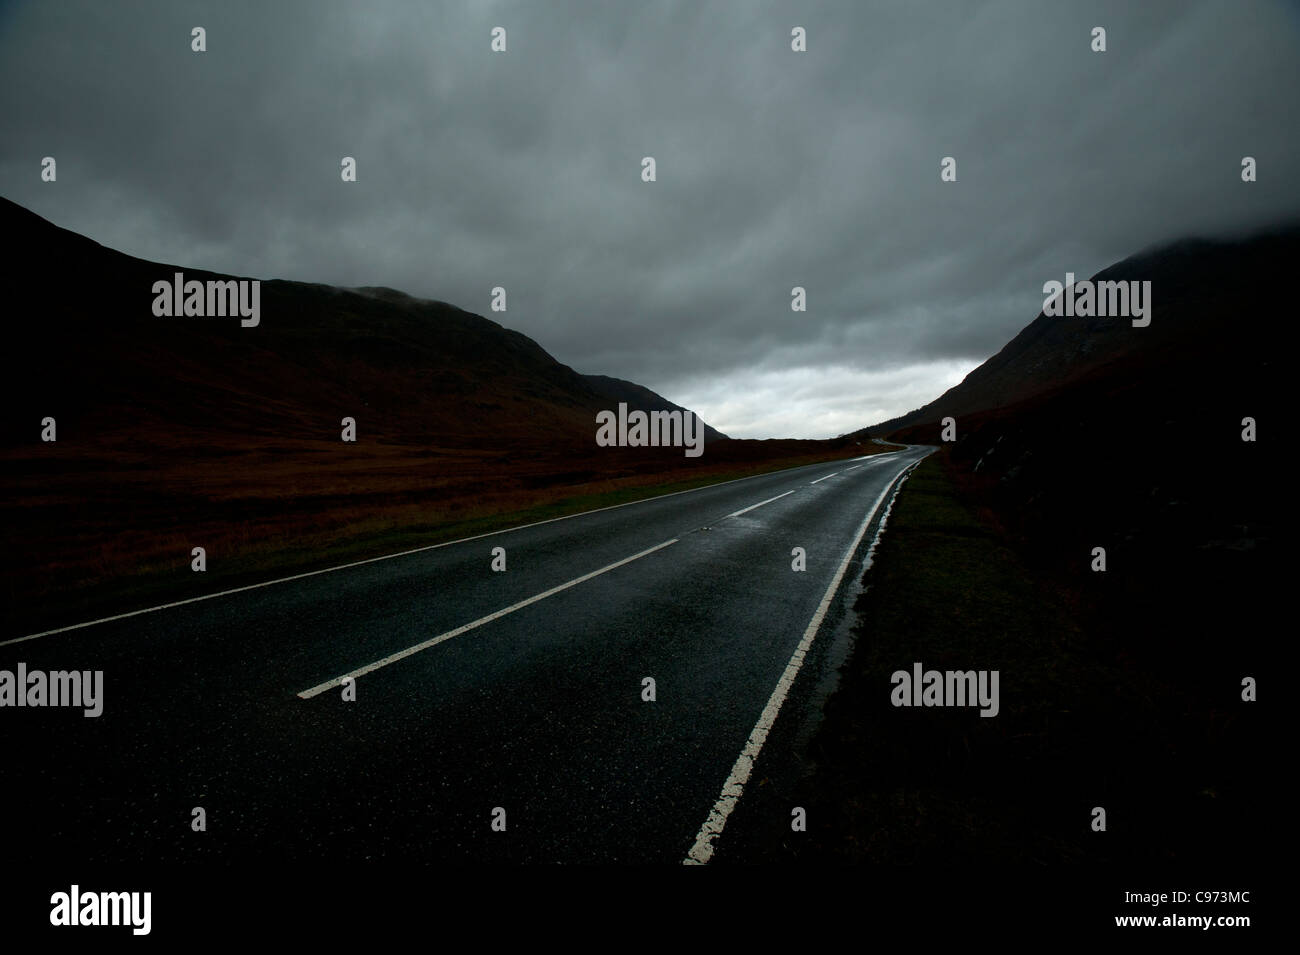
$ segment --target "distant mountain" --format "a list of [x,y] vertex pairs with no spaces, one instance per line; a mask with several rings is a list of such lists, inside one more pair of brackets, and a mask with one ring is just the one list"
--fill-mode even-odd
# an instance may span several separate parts
[[[600,375],[584,375],[583,378],[592,389],[615,403],[626,403],[630,410],[655,411],[681,411],[687,414],[687,410],[673,403],[647,388],[626,380]],[[727,436],[702,421],[703,425],[705,442],[729,438]]]
[[[1300,226],[1289,225],[1239,241],[1186,240],[1132,256],[1092,276],[1092,281],[1150,280],[1153,310],[1149,327],[1133,327],[1127,318],[1038,317],[997,353],[937,399],[917,410],[851,434],[881,436],[907,427],[999,408],[1046,395],[1086,379],[1122,373],[1125,362],[1179,363],[1190,369],[1195,361],[1206,360],[1204,387],[1214,389],[1214,368],[1229,356],[1241,352],[1262,336],[1270,339],[1281,316],[1270,314],[1277,303],[1276,289],[1293,270],[1300,250]],[[1064,275],[1043,277],[1062,282]]]
[[337,439],[341,418],[355,417],[360,434],[387,442],[471,447],[586,446],[594,444],[596,412],[609,406],[612,393],[643,411],[678,407],[647,389],[614,379],[579,375],[526,336],[444,302],[420,299],[381,286],[350,289],[282,280],[262,281],[259,325],[245,329],[237,318],[156,317],[152,311],[154,281],[171,281],[175,271],[202,282],[232,278],[196,268],[148,262],[115,251],[55,225],[8,200],[0,199],[0,228],[8,242],[0,270],[6,313],[5,407],[0,436],[6,443],[31,441],[33,421],[55,416],[61,437],[127,435],[134,442],[166,446],[202,439],[203,433]]
[[[1290,227],[1231,242],[1185,241],[1126,259],[1098,276],[1151,280],[1155,308],[1149,328],[1134,328],[1127,319],[1038,318],[995,356],[903,426],[880,425],[900,441],[940,445],[940,460],[965,498],[1028,550],[1034,566],[1057,575],[1105,638],[1093,650],[1144,670],[1143,680],[1169,681],[1232,724],[1242,677],[1275,668],[1266,658],[1289,609],[1289,520],[1292,504],[1289,420],[1293,366],[1290,329],[1295,310],[1291,280],[1300,252],[1300,228]],[[955,417],[955,441],[943,441],[938,418]],[[1245,748],[1239,754],[1243,768],[1268,757]],[[1188,782],[1190,793],[1203,792],[1203,782]]]

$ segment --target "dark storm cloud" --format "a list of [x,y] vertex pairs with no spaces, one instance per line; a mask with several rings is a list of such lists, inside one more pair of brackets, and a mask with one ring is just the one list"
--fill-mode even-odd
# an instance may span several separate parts
[[[1300,35],[1295,9],[1273,1],[1184,3],[565,3],[537,0],[519,4],[351,3],[18,3],[0,11],[0,183],[4,194],[62,225],[139,256],[233,272],[344,285],[380,284],[455,303],[525,332],[575,369],[627,377],[662,391],[732,434],[822,436],[846,431],[923,404],[999,348],[1039,311],[1044,281],[1089,273],[1156,241],[1254,226],[1299,212],[1300,143],[1295,124]],[[510,294],[507,314],[489,312],[489,289],[501,284]],[[39,159],[58,159],[58,184],[39,182]],[[1240,182],[1241,156],[1259,159],[1259,182]],[[340,182],[340,157],[357,157],[358,183]],[[808,289],[808,313],[789,311],[791,286]],[[491,27],[507,28],[509,52],[489,52]],[[958,182],[939,182],[939,160],[957,157]],[[190,52],[190,27],[206,27],[208,53]],[[790,52],[790,28],[808,29],[808,53]],[[1091,27],[1107,28],[1108,52],[1089,50]],[[640,182],[640,159],[655,156],[659,181]]]

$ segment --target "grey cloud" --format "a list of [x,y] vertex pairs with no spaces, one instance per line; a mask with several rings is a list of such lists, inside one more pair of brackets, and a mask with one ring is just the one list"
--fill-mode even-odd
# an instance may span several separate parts
[[[890,3],[534,3],[18,3],[0,12],[0,183],[6,196],[100,242],[145,257],[248,274],[345,285],[384,284],[486,313],[492,286],[508,287],[510,311],[496,316],[578,370],[631,378],[697,408],[714,425],[735,434],[824,436],[911,409],[996,350],[1039,311],[1043,281],[1092,272],[1153,242],[1262,224],[1300,213],[1296,75],[1300,74],[1300,16],[1284,2]],[[1260,180],[1247,187],[1237,176],[1241,155],[1259,158]],[[47,154],[59,159],[59,183],[41,184],[37,164]],[[359,182],[343,186],[337,173],[342,155],[357,157]],[[189,28],[207,27],[209,53],[190,53]],[[509,53],[489,53],[489,29],[507,28]],[[939,159],[957,157],[958,183],[939,183]],[[789,51],[791,26],[807,27],[809,53]],[[809,312],[790,313],[791,286],[808,288]],[[641,156],[656,157],[659,182],[640,182]],[[1089,51],[1089,30],[1107,28],[1108,52]]]

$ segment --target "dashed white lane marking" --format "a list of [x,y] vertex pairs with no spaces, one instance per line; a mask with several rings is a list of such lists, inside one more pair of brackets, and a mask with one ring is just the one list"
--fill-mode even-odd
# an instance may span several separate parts
[[726,515],[723,519],[739,516],[753,510],[786,496],[795,492],[795,490],[791,490]]
[[[309,699],[333,687],[339,686],[347,679],[362,676],[491,622],[538,601],[647,555],[677,542],[680,538],[675,538],[572,580],[455,629],[442,634],[296,694],[303,699]],[[738,516],[794,493],[796,488],[726,515],[725,519]]]
[[869,510],[846,552],[836,573],[724,784],[720,795],[698,833],[695,842],[682,864],[706,864],[714,853],[714,840],[720,835],[752,772],[753,766],[855,553],[882,502],[908,472],[918,464],[919,460],[907,467],[885,486]]
[[[480,539],[610,510],[628,507],[748,480],[780,474],[778,470],[656,496],[630,502],[598,508],[454,540],[420,547],[234,588],[66,626],[2,641],[0,647],[141,615],[328,573],[441,548]],[[816,466],[802,465],[787,470]]]
[[[451,639],[476,628],[514,612],[540,600],[544,600],[553,594],[557,594],[561,591],[577,585],[594,577],[598,577],[617,567],[621,567],[645,556],[677,542],[681,538],[673,538],[672,541],[665,541],[637,554],[616,561],[588,574],[584,574],[558,586],[534,595],[527,599],[511,605],[494,613],[490,613],[485,617],[480,617],[476,620],[452,630],[440,634],[414,646],[387,656],[361,667],[312,687],[308,690],[304,690],[298,695],[303,699],[310,699],[321,694],[335,686],[342,686],[344,680],[353,680],[357,677],[362,677],[399,660],[403,660],[412,655],[441,643],[445,643]],[[738,517],[763,506],[763,504],[769,504],[797,491],[797,489],[790,490],[771,498],[730,513],[722,519],[727,521],[727,517]],[[840,577],[844,575],[844,568],[840,568],[840,574],[836,578],[836,583],[840,582]],[[853,552],[851,550],[848,555],[852,556]],[[832,477],[830,473],[826,477]],[[861,530],[858,535],[861,537]]]
[[340,686],[346,679],[353,679],[372,672],[477,628],[539,601],[674,544],[680,539],[674,538],[523,600],[450,631],[444,633],[303,691],[296,694],[303,699],[310,699],[333,687]]
[[833,473],[824,476],[808,483],[811,485],[814,485],[831,477],[835,476],[842,472],[831,472]]
[[[652,553],[677,542],[680,538],[674,538],[631,556],[579,577],[464,625],[296,694],[303,699],[310,699],[333,687],[340,686],[347,679],[362,676],[491,622],[529,605]],[[724,519],[741,515],[793,493],[795,488],[727,515]]]

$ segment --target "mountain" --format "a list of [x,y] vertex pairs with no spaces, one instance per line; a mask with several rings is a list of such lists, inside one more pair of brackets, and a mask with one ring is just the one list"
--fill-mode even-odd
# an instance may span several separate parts
[[[687,410],[673,403],[647,388],[626,380],[600,375],[583,375],[584,379],[591,388],[614,403],[624,402],[632,409],[647,411],[680,411],[687,414]],[[728,438],[728,436],[703,423],[705,442]]]
[[[149,262],[104,247],[0,198],[0,228],[7,241],[0,267],[6,338],[0,361],[0,456],[7,491],[0,503],[0,631],[19,633],[357,559],[634,498],[654,490],[863,452],[852,441],[713,440],[698,459],[675,447],[599,447],[596,415],[624,401],[637,411],[675,410],[678,406],[630,381],[577,374],[525,335],[448,304],[377,286],[347,288],[280,280],[260,282],[256,325],[244,326],[239,315],[166,317],[154,283],[244,281],[200,269]],[[208,562],[203,574],[190,569],[192,548],[204,547]]]
[[[1128,320],[1039,316],[1001,351],[924,409],[868,430],[903,442],[934,443],[980,505],[1035,554],[1035,562],[1115,595],[1111,617],[1133,628],[1170,635],[1136,641],[1174,654],[1204,652],[1222,634],[1233,630],[1244,609],[1229,595],[1249,592],[1263,599],[1276,572],[1290,492],[1285,462],[1291,336],[1286,331],[1294,310],[1288,279],[1300,254],[1300,227],[1293,224],[1232,241],[1187,240],[1136,255],[1100,272],[1096,278],[1151,280],[1154,306],[1149,327],[1135,329]],[[1093,547],[1106,549],[1109,566],[1104,575],[1089,570]],[[955,440],[943,441],[940,418],[955,418]]]
[[[354,417],[359,433],[385,442],[503,448],[593,444],[596,412],[609,406],[608,379],[581,376],[524,335],[454,306],[379,287],[350,289],[282,280],[262,281],[259,325],[245,328],[237,318],[155,317],[153,283],[178,273],[201,282],[233,278],[200,269],[149,262],[114,251],[55,225],[9,201],[0,198],[0,227],[8,240],[0,278],[9,316],[4,420],[0,437],[6,444],[30,441],[34,421],[56,417],[60,435],[101,438],[110,434],[130,434],[131,440],[168,446],[211,434],[337,439],[341,418]],[[618,393],[635,409],[677,408],[646,388],[622,382]]]
[[[1055,581],[1089,634],[1086,651],[1136,686],[1175,701],[1178,740],[1164,745],[1212,755],[1177,763],[1178,787],[1196,798],[1195,814],[1208,820],[1229,809],[1231,793],[1212,780],[1236,780],[1268,761],[1275,748],[1259,730],[1272,721],[1242,701],[1243,680],[1277,670],[1282,621],[1289,615],[1290,479],[1289,438],[1292,296],[1289,280],[1300,252],[1300,229],[1290,225],[1236,241],[1184,241],[1126,259],[1097,276],[1151,280],[1154,309],[1149,328],[1133,328],[1127,319],[1038,318],[995,356],[930,405],[897,422],[877,426],[899,441],[939,444],[939,459],[962,497],[985,520],[981,532],[1012,543],[1044,577]],[[1159,801],[1140,808],[1140,830],[1159,825],[1168,807]],[[938,418],[955,417],[955,440],[944,442]],[[1235,846],[1250,838],[1244,830],[1227,838]],[[1045,631],[1044,644],[1061,637]]]
[[1063,389],[1082,381],[1133,373],[1128,363],[1185,369],[1190,374],[1208,373],[1204,385],[1213,391],[1216,377],[1232,359],[1250,361],[1256,340],[1272,338],[1267,323],[1276,322],[1277,288],[1300,254],[1300,226],[1291,224],[1239,240],[1188,239],[1130,257],[1094,275],[1092,282],[1150,280],[1153,306],[1149,327],[1135,327],[1125,318],[1052,317],[1041,313],[1003,348],[943,395],[921,408],[851,435],[884,435],[907,427],[1009,406]]
[[[1154,306],[1149,327],[1134,327],[1128,318],[1038,317],[958,385],[917,411],[866,430],[938,448],[901,492],[869,582],[869,655],[857,650],[841,681],[859,701],[827,706],[828,725],[843,720],[842,743],[828,742],[813,787],[869,787],[882,773],[914,781],[915,795],[879,791],[863,805],[912,813],[945,833],[899,852],[908,863],[991,832],[989,813],[952,809],[955,787],[968,787],[975,805],[1004,806],[1009,821],[986,854],[1001,855],[1027,832],[1057,832],[1025,852],[1038,865],[1096,863],[1101,868],[1232,866],[1242,846],[1267,842],[1275,833],[1273,816],[1260,811],[1259,792],[1281,788],[1279,716],[1253,687],[1289,670],[1284,654],[1291,609],[1290,322],[1295,311],[1290,278],[1300,251],[1300,230],[1292,225],[1234,241],[1190,240],[1143,252],[1102,271],[1093,281],[1150,281]],[[918,659],[998,668],[1005,706],[996,720],[910,722],[887,753],[861,744],[894,719],[882,688],[895,666]],[[946,754],[953,776],[936,777],[924,758],[909,767],[912,752]],[[858,840],[880,858],[879,823],[866,811]],[[1111,831],[1089,831],[1086,810],[1104,806]],[[837,831],[836,852],[853,843]]]

